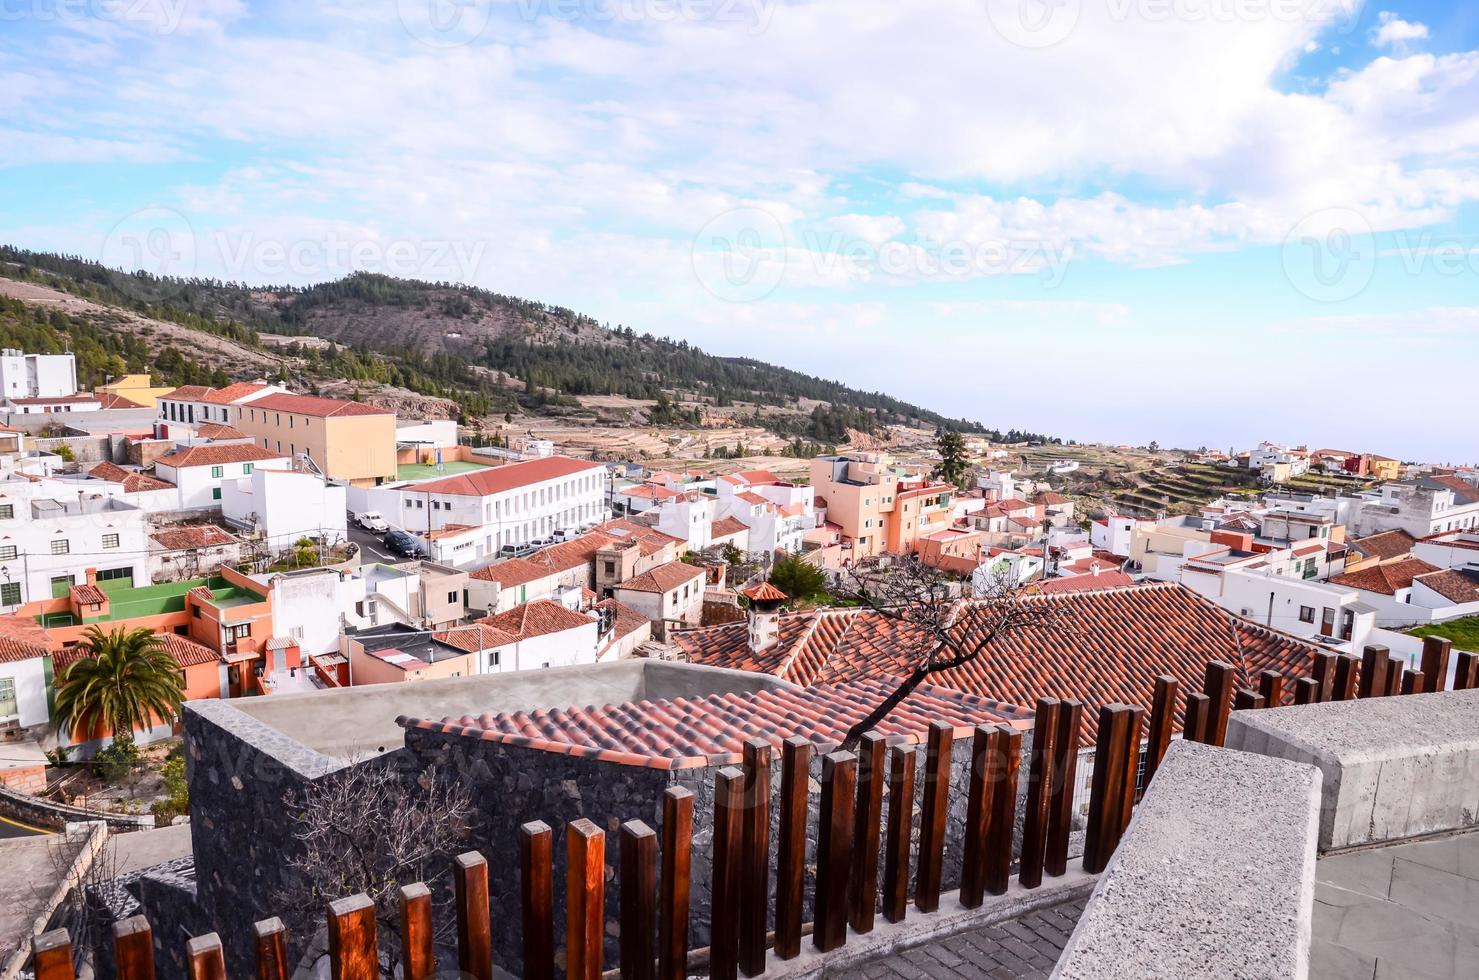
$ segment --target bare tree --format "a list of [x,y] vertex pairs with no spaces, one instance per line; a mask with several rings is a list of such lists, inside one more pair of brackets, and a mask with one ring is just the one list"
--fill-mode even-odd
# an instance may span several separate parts
[[[297,847],[286,863],[299,874],[279,897],[289,908],[300,909],[306,922],[319,919],[327,902],[362,892],[375,903],[387,975],[393,975],[400,958],[398,923],[398,888],[421,881],[433,889],[450,874],[452,858],[468,836],[474,805],[464,785],[433,768],[414,776],[387,765],[360,762],[287,796],[285,801]],[[453,926],[449,917],[441,916],[434,938],[440,945],[451,940]]]
[[891,638],[903,660],[914,665],[896,688],[866,716],[850,728],[841,746],[844,751],[855,751],[865,733],[873,729],[929,677],[974,662],[996,642],[1024,630],[1049,630],[1053,628],[1053,604],[1024,600],[1024,588],[1000,575],[988,579],[984,593],[970,597],[971,584],[965,586],[966,598],[958,598],[959,586],[945,573],[913,556],[895,560],[886,571],[853,577],[854,587],[841,589],[838,597],[852,600],[897,626]]

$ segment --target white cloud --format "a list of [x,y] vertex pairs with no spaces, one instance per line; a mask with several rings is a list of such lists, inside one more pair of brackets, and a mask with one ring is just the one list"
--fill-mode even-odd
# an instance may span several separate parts
[[1431,36],[1428,27],[1420,22],[1408,22],[1394,12],[1382,11],[1379,15],[1379,25],[1371,30],[1371,43],[1377,47],[1401,47],[1414,41],[1427,39]]

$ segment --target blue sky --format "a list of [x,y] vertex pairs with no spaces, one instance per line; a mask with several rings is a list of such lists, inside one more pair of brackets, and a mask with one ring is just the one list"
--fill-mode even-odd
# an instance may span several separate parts
[[329,0],[316,4],[207,0],[0,0],[0,240],[158,272],[262,283],[312,283],[358,269],[477,284],[582,310],[608,322],[687,339],[717,353],[754,356],[916,400],[943,411],[1077,439],[1240,447],[1267,438],[1455,462],[1479,459],[1469,386],[1453,376],[1479,354],[1479,5],[1325,0]]

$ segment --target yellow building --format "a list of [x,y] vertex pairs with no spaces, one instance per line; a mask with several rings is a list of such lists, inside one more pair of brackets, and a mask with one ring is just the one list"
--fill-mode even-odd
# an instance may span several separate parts
[[361,487],[378,485],[397,477],[395,412],[363,403],[289,394],[273,394],[233,407],[234,427],[270,450],[291,455],[306,454],[328,477]]
[[121,376],[105,385],[98,386],[96,390],[98,394],[112,394],[145,408],[154,409],[158,398],[167,395],[177,389],[169,386],[152,386],[150,376],[146,374],[131,374]]
[[1400,480],[1402,476],[1402,466],[1399,460],[1373,454],[1368,460],[1368,469],[1369,475],[1378,480],[1385,481],[1393,481]]

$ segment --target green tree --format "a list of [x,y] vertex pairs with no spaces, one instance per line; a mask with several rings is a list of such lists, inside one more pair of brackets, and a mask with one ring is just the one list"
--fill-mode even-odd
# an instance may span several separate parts
[[165,721],[176,721],[184,695],[179,666],[165,648],[160,637],[148,629],[141,628],[126,632],[121,627],[105,634],[96,625],[88,628],[81,646],[83,658],[72,663],[58,681],[56,700],[57,725],[72,733],[89,732],[98,724],[115,733],[129,733]]
[[827,598],[826,581],[824,573],[818,568],[795,556],[788,555],[777,560],[773,565],[768,579],[771,585],[784,592],[794,601],[813,601]]
[[968,462],[963,435],[958,430],[942,427],[936,432],[936,445],[942,459],[933,472],[936,477],[959,487],[963,485],[968,467]]

